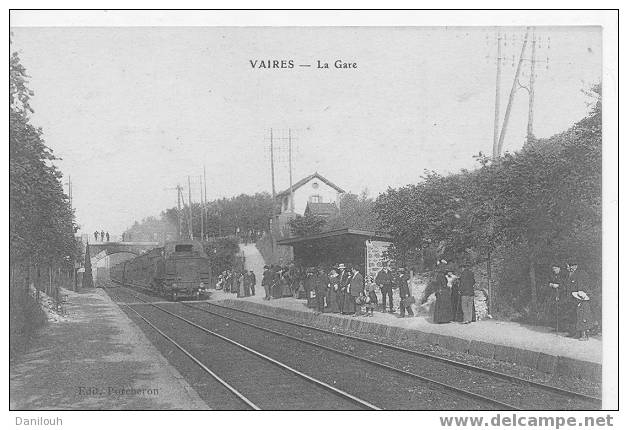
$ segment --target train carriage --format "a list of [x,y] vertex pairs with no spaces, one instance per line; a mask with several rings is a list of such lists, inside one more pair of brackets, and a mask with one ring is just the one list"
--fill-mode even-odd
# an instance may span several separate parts
[[162,296],[175,300],[179,298],[194,298],[198,299],[209,285],[211,275],[210,262],[200,241],[182,241],[168,242],[162,247],[156,248],[131,260],[119,264],[111,268],[111,279],[116,282],[150,290]]

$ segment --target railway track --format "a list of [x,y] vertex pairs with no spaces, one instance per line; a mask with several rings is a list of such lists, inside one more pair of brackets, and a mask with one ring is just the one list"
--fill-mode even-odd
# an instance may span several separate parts
[[[533,394],[552,394],[552,401],[560,407],[565,406],[564,402],[580,402],[579,409],[600,409],[602,401],[600,398],[583,393],[571,391],[558,387],[529,380],[512,375],[423,352],[359,337],[277,318],[209,302],[203,302],[198,304],[183,303],[183,305],[236,321],[232,316],[210,311],[211,308],[221,309],[221,312],[237,313],[242,315],[246,315],[247,321],[239,321],[240,323],[252,325],[260,329],[278,327],[293,327],[297,329],[296,336],[303,340],[308,337],[308,332],[317,332],[329,338],[343,339],[359,344],[368,345],[396,353],[398,359],[400,354],[449,366],[448,371],[442,373],[451,379],[451,368],[463,370],[478,375],[484,375],[499,380],[514,384],[520,389],[528,389],[535,390]],[[268,325],[260,326],[259,321],[268,321],[272,323],[270,327]],[[548,407],[547,403],[540,403],[544,408]]]
[[[421,369],[421,375],[407,375],[414,377],[422,377],[425,382],[431,381],[445,388],[452,388],[450,381],[455,380],[457,388],[463,387],[461,392],[470,391],[483,397],[490,395],[497,397],[504,407],[506,405],[513,409],[554,409],[558,410],[573,409],[583,409],[588,410],[601,408],[601,399],[593,396],[530,380],[423,352],[408,349],[398,346],[324,329],[208,302],[191,304],[185,302],[180,305],[195,308],[201,311],[261,330],[283,336],[287,336],[304,343],[312,344],[312,333],[320,334],[315,345],[340,353],[353,356],[359,360],[368,361],[367,357],[372,357],[371,361],[384,361],[384,366],[397,366],[404,370],[415,367]],[[245,320],[233,318],[233,313],[245,316]],[[320,345],[321,335],[328,344]],[[378,348],[379,354],[372,354],[373,347]],[[441,367],[436,368],[428,362],[435,363]],[[360,356],[355,356],[356,351],[361,352]],[[211,311],[213,307],[221,312]]]
[[[377,400],[387,399],[385,408],[414,409],[500,409],[515,410],[520,408],[506,402],[467,390],[376,360],[352,354],[337,348],[310,341],[281,332],[215,313],[184,302],[156,304],[144,299],[122,286],[130,298],[133,307],[148,306],[159,309],[175,318],[186,320],[189,324],[199,327],[197,323],[190,320],[200,318],[199,312],[215,318],[229,321],[247,329],[250,335],[251,331],[264,332],[264,336],[254,336],[258,338],[270,339],[267,334],[273,335],[273,340],[277,345],[277,349],[295,351],[312,356],[326,354],[325,360],[334,364],[344,363],[336,377],[345,379],[357,371],[362,378],[365,373],[373,375],[370,391],[381,391],[382,384],[394,388],[386,393],[379,393]],[[398,396],[403,398],[405,389],[411,389],[412,398],[417,397],[415,403],[395,403],[391,405],[389,397],[394,399],[396,390]],[[226,334],[232,337],[235,326],[227,324]],[[373,395],[362,387],[359,395],[363,396]],[[426,405],[416,404],[426,397],[431,401]],[[214,331],[222,326],[211,321]],[[188,310],[187,318],[183,317],[181,312],[184,308]],[[163,307],[177,307],[176,313]],[[350,388],[360,390],[355,384],[349,384]],[[419,391],[413,390],[418,382]],[[397,391],[394,387],[401,387]]]
[[[130,304],[122,298],[118,291],[114,292],[108,287],[107,291],[117,303],[127,309],[203,370],[204,374],[217,382],[248,409],[279,409],[300,409],[363,409],[378,410],[377,406],[297,370],[281,362],[218,333],[131,294],[144,304],[149,304],[156,311],[136,310],[137,304]],[[226,409],[243,409],[227,402],[230,406]],[[190,326],[197,329],[195,334],[186,329]],[[175,336],[181,337],[183,332],[185,339],[175,339]],[[212,338],[209,344],[207,341],[208,334]],[[163,314],[170,316],[164,320]]]

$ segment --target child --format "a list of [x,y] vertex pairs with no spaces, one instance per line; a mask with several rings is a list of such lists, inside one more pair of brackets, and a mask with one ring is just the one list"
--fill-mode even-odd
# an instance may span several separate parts
[[376,290],[377,285],[373,281],[372,276],[367,276],[366,284],[365,288],[366,292],[366,317],[373,317],[373,313],[375,308],[377,307],[378,301]]
[[595,325],[590,305],[590,300],[587,294],[581,290],[576,292],[572,292],[572,296],[578,300],[576,314],[577,318],[576,325],[576,332],[580,335],[578,340],[583,341],[589,341],[588,331],[593,328]]

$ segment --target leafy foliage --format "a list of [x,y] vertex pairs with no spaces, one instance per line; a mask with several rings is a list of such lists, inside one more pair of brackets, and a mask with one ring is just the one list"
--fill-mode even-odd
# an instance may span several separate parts
[[338,211],[327,219],[324,228],[326,230],[334,230],[344,228],[348,228],[366,230],[377,230],[381,229],[381,224],[375,209],[375,201],[367,196],[367,192],[365,189],[359,196],[355,194],[349,193],[343,194],[340,199]]
[[326,220],[322,217],[315,215],[308,214],[304,216],[298,215],[293,219],[291,219],[288,223],[293,234],[297,236],[306,236],[319,233],[323,231],[323,226],[325,226]]
[[50,148],[45,145],[42,132],[31,124],[28,114],[32,111],[28,101],[33,94],[27,86],[27,77],[25,69],[20,63],[18,53],[13,53],[10,57],[10,90],[9,101],[10,109],[9,170],[10,192],[9,196],[10,238],[10,255],[14,263],[29,261],[35,264],[42,263],[68,266],[71,260],[81,254],[74,237],[75,230],[74,217],[68,198],[64,193],[61,181],[62,174],[52,163],[57,159]]
[[556,259],[576,258],[591,273],[599,277],[601,268],[602,155],[601,88],[598,84],[589,92],[595,98],[589,115],[567,130],[548,139],[540,139],[526,143],[520,152],[506,155],[493,163],[481,154],[477,158],[481,165],[476,169],[443,176],[433,172],[426,172],[420,183],[389,190],[378,197],[374,208],[395,238],[397,258],[404,259],[428,248],[441,250],[439,257],[450,259],[486,258],[489,253],[499,248],[511,258],[498,275],[501,297],[522,308],[535,307],[539,288],[536,281]]

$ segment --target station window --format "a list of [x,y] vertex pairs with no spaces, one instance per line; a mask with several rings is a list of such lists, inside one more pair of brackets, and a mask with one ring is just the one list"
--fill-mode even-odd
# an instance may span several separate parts
[[310,202],[315,203],[321,203],[322,201],[322,197],[319,195],[311,195],[309,199]]

